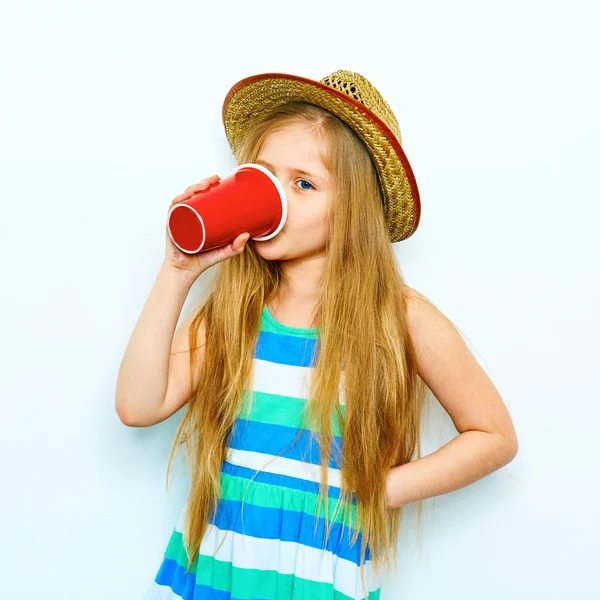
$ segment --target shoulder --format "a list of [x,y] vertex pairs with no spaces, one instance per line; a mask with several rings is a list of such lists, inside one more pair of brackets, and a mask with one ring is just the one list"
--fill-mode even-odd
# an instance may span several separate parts
[[406,311],[407,321],[410,332],[415,334],[422,333],[424,329],[428,329],[433,326],[452,326],[450,320],[436,307],[432,301],[423,294],[415,289],[404,284],[404,294],[406,302]]
[[455,368],[459,366],[458,362],[459,358],[465,359],[468,354],[465,343],[457,328],[449,318],[426,296],[413,288],[405,286],[404,290],[406,311],[405,315],[408,331],[415,349],[421,376],[431,379],[435,371],[439,372],[442,367]]

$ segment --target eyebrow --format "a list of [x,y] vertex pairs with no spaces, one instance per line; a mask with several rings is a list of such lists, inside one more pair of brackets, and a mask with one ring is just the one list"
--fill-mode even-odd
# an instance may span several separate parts
[[[295,168],[287,168],[286,171],[297,174],[302,175],[321,180],[323,180],[323,178],[311,173],[301,169]],[[254,163],[260,164],[266,167],[274,173],[275,168],[267,162],[261,159],[257,159]]]

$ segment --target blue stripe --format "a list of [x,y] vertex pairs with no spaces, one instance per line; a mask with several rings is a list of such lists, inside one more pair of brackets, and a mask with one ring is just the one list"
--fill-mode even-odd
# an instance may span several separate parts
[[185,600],[197,600],[201,598],[204,600],[244,600],[232,598],[230,591],[217,590],[208,585],[196,585],[196,575],[191,572],[185,575],[186,568],[181,566],[174,560],[165,558],[162,563],[158,572],[155,578],[157,584],[170,587],[173,591]]
[[[299,491],[304,491],[319,494],[319,483],[291,476],[263,471],[258,471],[254,469],[235,464],[225,461],[222,466],[222,472],[231,476],[241,477],[245,479],[253,479],[258,482],[293,489]],[[339,487],[328,484],[328,498],[339,499],[341,491]],[[352,496],[352,503],[356,505],[356,497],[354,493]]]
[[[228,438],[228,445],[232,448],[242,450],[258,452],[271,455],[280,455],[284,457],[316,465],[321,465],[321,452],[318,445],[319,433],[314,432],[314,441],[311,443],[309,430],[304,430],[296,443],[290,448],[286,447],[294,441],[300,429],[276,424],[266,423],[238,418]],[[329,460],[329,467],[339,469],[338,464],[341,460],[343,441],[341,436],[332,436],[331,453]],[[284,448],[288,448],[283,453]]]
[[[325,519],[317,518],[306,513],[258,506],[245,502],[219,499],[216,515],[209,520],[222,531],[230,531],[263,539],[273,539],[300,543],[311,548],[323,549],[322,543],[325,533]],[[186,600],[200,597],[218,600],[224,599],[233,600],[229,592],[217,590],[205,585],[196,585],[196,575],[192,573],[185,574],[186,568],[180,565],[175,560],[164,558],[155,579],[156,584],[170,586],[172,590]],[[330,532],[325,549],[336,556],[350,561],[359,566],[362,537],[360,531],[353,547],[349,547],[354,530],[337,522],[330,522]],[[368,545],[365,551],[365,560],[371,560],[371,551]],[[313,532],[317,520],[316,533]]]
[[304,338],[296,336],[289,336],[260,330],[255,349],[255,358],[282,364],[305,367],[314,367],[312,362],[317,340],[310,338]]
[[[330,532],[326,548],[322,548],[325,535],[325,518],[316,517],[307,513],[284,509],[259,506],[250,503],[233,500],[219,499],[216,514],[210,521],[221,530],[227,530],[262,539],[273,539],[291,542],[296,542],[315,549],[324,549],[336,556],[354,562],[358,567],[360,558],[360,546],[362,542],[362,533],[358,534],[357,540],[350,549],[349,545],[355,530],[336,521],[329,521]],[[367,545],[365,561],[370,558],[370,549]],[[316,532],[313,536],[316,521]]]

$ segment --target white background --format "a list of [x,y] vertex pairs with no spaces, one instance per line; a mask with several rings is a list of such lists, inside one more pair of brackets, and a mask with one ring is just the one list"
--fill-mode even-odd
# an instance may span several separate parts
[[[395,246],[406,282],[428,296],[456,324],[499,389],[513,416],[520,442],[519,454],[509,466],[466,488],[429,501],[420,547],[409,509],[395,576],[386,582],[382,599],[599,599],[598,435],[599,221],[598,8],[591,2],[302,2],[65,2],[4,2],[0,9],[1,104],[0,117],[1,404],[0,595],[8,599],[138,599],[154,576],[185,497],[186,478],[182,468],[170,491],[165,490],[166,459],[181,414],[147,430],[124,427],[114,411],[115,380],[122,354],[163,258],[166,212],[172,197],[213,172],[225,176],[235,165],[220,120],[222,102],[229,88],[242,77],[263,72],[286,72],[319,79],[339,68],[361,72],[381,91],[399,119],[405,151],[414,170],[422,198],[422,221],[415,235]],[[435,403],[426,430],[426,453],[457,435],[445,413]]]

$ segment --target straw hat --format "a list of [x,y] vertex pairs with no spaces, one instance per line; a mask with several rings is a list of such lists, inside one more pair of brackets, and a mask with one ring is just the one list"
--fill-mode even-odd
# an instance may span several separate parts
[[279,106],[288,102],[301,101],[317,105],[329,111],[352,128],[364,143],[371,155],[378,175],[383,198],[384,210],[391,242],[396,242],[408,238],[418,227],[420,216],[420,200],[416,180],[401,145],[402,140],[398,122],[389,105],[373,85],[361,74],[345,70],[338,70],[318,81],[285,73],[267,73],[255,75],[242,79],[232,86],[225,98],[222,109],[222,117],[228,141],[235,156],[240,144],[250,127]]

